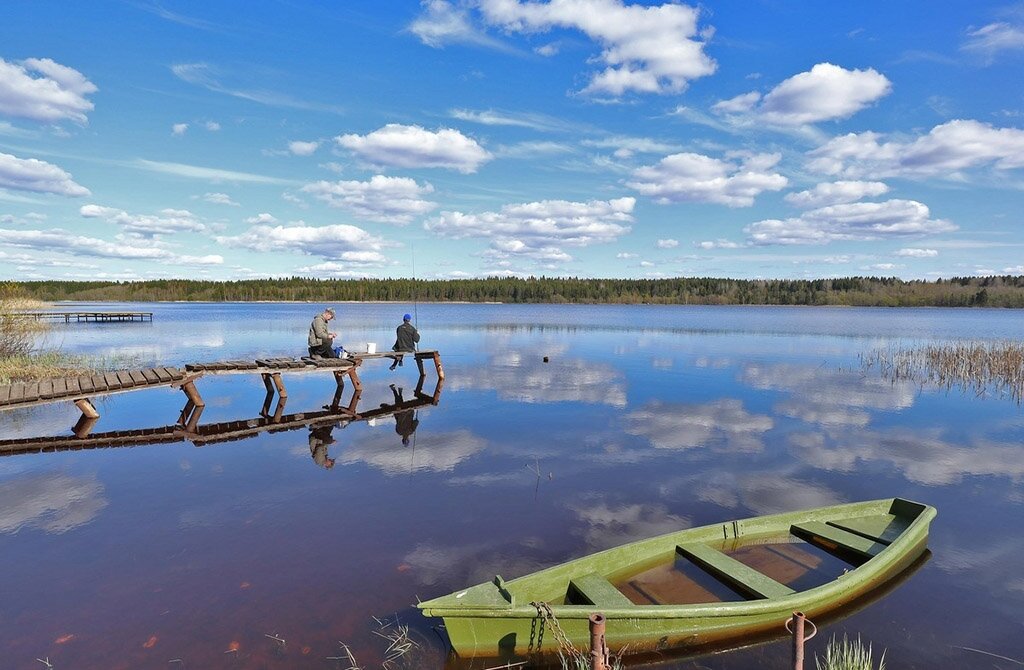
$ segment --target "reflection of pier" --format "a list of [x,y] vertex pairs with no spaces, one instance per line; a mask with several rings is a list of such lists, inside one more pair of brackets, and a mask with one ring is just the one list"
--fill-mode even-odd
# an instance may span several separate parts
[[188,401],[182,417],[191,416],[195,409],[205,407],[205,402],[194,384],[205,375],[260,374],[270,396],[276,391],[282,399],[288,396],[281,374],[306,373],[328,371],[333,372],[339,391],[344,387],[344,378],[348,376],[357,392],[363,388],[356,369],[367,359],[391,359],[413,356],[422,379],[424,373],[423,360],[432,360],[439,380],[445,379],[439,352],[433,349],[406,353],[394,352],[367,354],[355,354],[346,359],[280,358],[268,358],[251,361],[237,360],[186,365],[184,371],[171,367],[165,367],[128,370],[31,382],[0,385],[0,410],[28,407],[62,401],[71,401],[82,411],[82,417],[75,429],[76,435],[82,437],[81,431],[87,424],[90,428],[100,416],[92,402],[92,398],[162,386],[181,389]]
[[0,456],[34,453],[188,442],[198,446],[250,438],[264,432],[281,432],[327,425],[343,424],[392,416],[420,408],[439,404],[444,381],[439,378],[432,393],[424,393],[425,374],[420,376],[412,399],[383,405],[362,411],[358,409],[361,393],[361,388],[354,388],[351,399],[345,406],[340,404],[344,383],[340,383],[331,404],[317,411],[283,414],[288,396],[279,396],[275,408],[270,409],[274,396],[273,391],[268,392],[260,417],[202,425],[199,421],[204,407],[195,405],[189,400],[176,424],[153,428],[92,433],[88,430],[97,420],[83,417],[72,436],[42,437],[0,440]]

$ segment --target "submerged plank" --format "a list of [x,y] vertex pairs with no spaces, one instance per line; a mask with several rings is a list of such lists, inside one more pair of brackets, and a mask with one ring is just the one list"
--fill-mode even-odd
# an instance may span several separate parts
[[580,577],[574,578],[570,581],[569,589],[586,600],[588,604],[600,607],[633,607],[634,603],[622,593],[605,578],[595,573],[591,573]]
[[817,521],[812,521],[791,526],[793,533],[829,550],[840,549],[868,558],[875,556],[888,545]]
[[772,579],[719,551],[703,544],[677,545],[677,551],[718,578],[757,598],[778,598],[793,594],[794,590]]

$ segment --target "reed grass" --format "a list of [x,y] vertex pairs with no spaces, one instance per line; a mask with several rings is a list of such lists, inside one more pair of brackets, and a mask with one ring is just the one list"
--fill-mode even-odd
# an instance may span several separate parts
[[[815,663],[817,670],[874,670],[872,647],[870,643],[865,646],[859,637],[855,640],[849,640],[845,634],[840,642],[834,635],[826,647],[824,658],[815,657]],[[885,651],[883,651],[876,670],[885,670]]]
[[1019,404],[1024,400],[1024,342],[1014,341],[995,342],[962,342],[905,348],[897,346],[875,351],[860,358],[865,371],[876,367],[884,377],[892,381],[910,380],[923,385],[932,385],[947,389],[956,388],[982,396],[991,395],[1010,398]]

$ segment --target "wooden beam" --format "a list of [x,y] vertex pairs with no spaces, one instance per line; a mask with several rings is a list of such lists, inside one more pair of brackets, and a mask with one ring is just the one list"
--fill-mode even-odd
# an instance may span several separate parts
[[196,388],[192,380],[188,380],[180,386],[186,396],[195,406],[200,407],[205,406],[205,403]]
[[281,373],[276,372],[271,374],[274,385],[279,395],[283,399],[288,397],[287,390],[284,385],[281,377]]
[[90,419],[98,419],[100,415],[88,398],[82,398],[74,401],[74,403],[82,413],[83,417]]

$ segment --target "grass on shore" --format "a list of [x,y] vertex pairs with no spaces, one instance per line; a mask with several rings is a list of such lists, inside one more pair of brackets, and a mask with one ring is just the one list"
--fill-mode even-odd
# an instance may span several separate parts
[[45,306],[40,302],[10,295],[8,287],[0,284],[0,383],[10,383],[14,381],[33,381],[94,373],[98,367],[97,363],[82,356],[69,355],[57,350],[39,350],[38,345],[49,329],[47,323],[19,315],[21,311],[36,310]]
[[35,381],[91,374],[97,374],[97,365],[87,357],[70,355],[57,351],[46,351],[10,356],[0,357],[0,384],[24,381]]
[[949,389],[955,387],[983,396],[988,394],[1010,398],[1019,404],[1024,400],[1024,342],[1006,341],[1002,342],[967,342],[906,348],[898,347],[873,352],[860,360],[865,369],[878,368],[884,377],[892,381],[911,380],[923,385],[930,384]]

